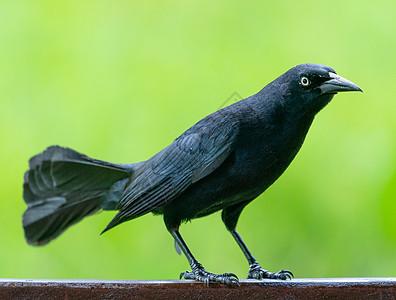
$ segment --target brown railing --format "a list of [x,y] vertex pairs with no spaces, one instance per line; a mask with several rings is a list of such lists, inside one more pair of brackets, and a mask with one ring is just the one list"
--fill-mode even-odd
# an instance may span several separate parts
[[0,279],[0,299],[112,299],[243,299],[396,299],[396,278],[336,278],[334,279],[294,279],[289,281],[267,280],[263,281],[249,280],[240,280],[240,286],[235,285],[230,287],[220,284],[213,284],[206,286],[201,283],[188,280],[160,280],[156,281],[148,280],[54,280],[28,279]]

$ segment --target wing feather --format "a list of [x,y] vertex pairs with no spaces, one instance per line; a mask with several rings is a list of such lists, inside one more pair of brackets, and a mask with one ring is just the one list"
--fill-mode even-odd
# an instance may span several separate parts
[[191,185],[206,177],[222,165],[232,151],[234,142],[238,132],[238,120],[230,116],[223,116],[219,122],[219,115],[211,115],[199,122],[188,130],[167,147],[148,160],[131,179],[122,196],[118,206],[119,211],[104,231],[109,229],[123,222],[139,217],[160,207],[173,200]]

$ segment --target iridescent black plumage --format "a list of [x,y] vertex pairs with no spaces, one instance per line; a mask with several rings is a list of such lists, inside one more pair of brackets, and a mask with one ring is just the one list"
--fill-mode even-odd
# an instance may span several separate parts
[[222,210],[222,219],[244,253],[250,265],[248,278],[264,278],[287,279],[293,275],[288,271],[273,273],[264,270],[253,257],[235,229],[240,214],[245,206],[263,192],[284,172],[299,150],[316,114],[327,105],[335,94],[342,91],[362,91],[355,84],[335,74],[334,70],[323,65],[305,64],[294,67],[270,83],[256,94],[209,115],[187,130],[170,145],[146,161],[128,165],[118,165],[92,159],[67,148],[51,147],[30,160],[30,170],[25,174],[24,198],[28,206],[23,218],[26,240],[33,244],[44,244],[56,237],[69,226],[100,209],[114,209],[119,211],[104,231],[124,222],[151,212],[163,215],[166,226],[189,261],[193,272],[182,272],[183,277],[207,282],[216,281],[231,284],[238,281],[232,273],[218,275],[207,272],[193,256],[177,231],[182,222],[197,218]]

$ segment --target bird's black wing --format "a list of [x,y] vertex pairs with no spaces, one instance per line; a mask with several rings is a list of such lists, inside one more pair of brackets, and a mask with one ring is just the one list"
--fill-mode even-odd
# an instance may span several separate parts
[[119,211],[107,227],[105,231],[125,221],[136,218],[154,210],[173,200],[191,185],[210,174],[222,164],[233,150],[233,144],[238,133],[238,120],[232,116],[217,114],[206,117],[184,133],[171,144],[146,162],[134,175],[122,196],[118,206]]

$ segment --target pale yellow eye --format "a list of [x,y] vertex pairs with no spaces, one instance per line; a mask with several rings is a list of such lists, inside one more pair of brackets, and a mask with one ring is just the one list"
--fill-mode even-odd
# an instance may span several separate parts
[[310,81],[307,77],[303,76],[300,78],[300,82],[302,86],[308,86],[310,85]]

